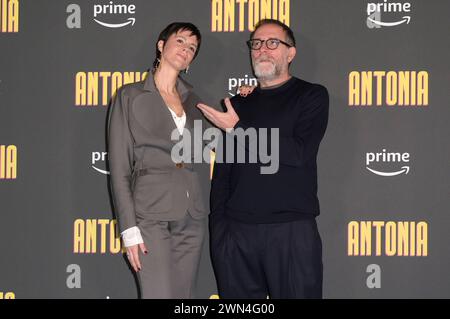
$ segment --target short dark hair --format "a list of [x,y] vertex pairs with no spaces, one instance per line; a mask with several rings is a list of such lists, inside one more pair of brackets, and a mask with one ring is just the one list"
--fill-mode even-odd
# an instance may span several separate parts
[[295,47],[296,43],[294,35],[292,29],[285,24],[279,21],[280,20],[270,19],[261,19],[255,26],[254,31],[250,34],[250,39],[253,39],[253,37],[258,28],[259,28],[264,25],[270,24],[274,24],[279,26],[285,31],[286,35],[286,39],[288,43]]
[[156,55],[155,59],[153,63],[153,70],[155,70],[158,64],[158,60],[161,58],[161,53],[158,48],[158,43],[160,40],[164,41],[164,47],[166,42],[171,35],[181,31],[187,30],[191,32],[191,35],[194,35],[197,39],[198,42],[196,51],[193,60],[198,54],[200,49],[201,39],[201,34],[198,28],[194,24],[187,22],[175,22],[168,25],[160,34],[156,42]]

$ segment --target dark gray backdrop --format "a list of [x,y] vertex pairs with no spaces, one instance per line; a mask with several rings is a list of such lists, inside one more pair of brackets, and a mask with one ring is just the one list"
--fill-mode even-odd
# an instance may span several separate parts
[[[297,39],[297,56],[291,68],[293,74],[303,79],[325,85],[330,92],[330,112],[329,125],[319,153],[319,192],[321,215],[318,220],[324,247],[324,298],[450,298],[449,201],[448,172],[449,158],[447,121],[449,117],[450,49],[448,17],[450,2],[443,0],[410,0],[411,12],[381,13],[381,21],[400,21],[405,14],[411,16],[410,22],[391,27],[369,28],[366,22],[368,0],[290,0],[289,5],[290,25]],[[94,21],[94,4],[110,4],[103,0],[87,1],[20,0],[19,5],[19,32],[0,32],[0,145],[17,146],[17,178],[0,177],[1,220],[0,225],[0,297],[31,298],[137,298],[136,284],[122,254],[109,252],[109,230],[107,236],[106,254],[100,252],[101,228],[97,227],[97,253],[74,252],[74,224],[77,219],[112,220],[113,216],[106,176],[92,168],[107,169],[106,161],[92,162],[93,152],[104,152],[107,106],[75,106],[75,77],[78,72],[145,72],[152,64],[157,36],[166,25],[174,21],[190,21],[198,26],[204,36],[201,51],[185,78],[192,83],[205,102],[215,105],[229,93],[229,79],[252,77],[246,41],[250,31],[238,32],[238,17],[235,32],[211,32],[211,1],[139,0],[114,0],[114,4],[135,4],[135,14],[99,14],[96,19],[110,23],[120,23],[133,16],[136,23],[119,28],[104,27]],[[348,106],[348,76],[351,71],[428,71],[429,106]],[[348,256],[347,247],[348,238],[347,227],[350,221],[387,221],[427,222],[427,256],[386,256],[384,248],[381,256]],[[366,154],[380,152],[384,149],[388,152],[410,153],[409,173],[390,177],[377,176],[366,169]],[[208,299],[216,290],[206,241],[202,257],[197,296]],[[74,13],[65,11],[71,3],[80,7],[81,28],[68,28],[67,18]],[[395,171],[406,163],[378,162],[371,167],[376,170]],[[379,265],[379,272],[373,275],[378,288],[369,288],[367,266]],[[236,3],[236,17],[240,9]]]

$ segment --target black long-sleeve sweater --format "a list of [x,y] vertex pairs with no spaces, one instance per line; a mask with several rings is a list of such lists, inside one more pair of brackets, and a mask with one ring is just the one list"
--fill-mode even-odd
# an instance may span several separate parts
[[[211,217],[225,214],[232,218],[249,223],[274,223],[314,217],[320,214],[319,202],[317,196],[317,170],[316,159],[319,146],[327,127],[329,103],[328,93],[325,87],[307,82],[292,76],[286,83],[273,89],[262,89],[258,87],[247,97],[236,96],[230,100],[240,119],[235,128],[247,129],[253,127],[257,130],[265,127],[270,134],[270,128],[279,128],[279,168],[275,174],[261,174],[260,168],[269,165],[260,162],[248,163],[248,156],[245,163],[230,163],[215,163],[211,188]],[[226,150],[219,144],[217,153]],[[226,159],[225,152],[215,157]],[[232,134],[226,133],[227,138],[235,138]],[[247,156],[250,148],[246,145]],[[242,147],[242,144],[236,143],[237,147]]]

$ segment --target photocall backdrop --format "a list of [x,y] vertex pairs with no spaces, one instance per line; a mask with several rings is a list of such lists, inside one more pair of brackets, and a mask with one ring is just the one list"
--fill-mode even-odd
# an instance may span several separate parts
[[[203,37],[200,53],[184,78],[192,84],[204,102],[218,107],[221,99],[234,94],[239,84],[255,84],[246,43],[255,23],[265,17],[278,19],[293,28],[297,41],[297,54],[290,73],[305,80],[326,85],[330,95],[329,125],[319,151],[318,176],[321,211],[318,222],[323,242],[324,298],[450,298],[449,146],[448,139],[450,64],[450,2],[445,0],[344,0],[184,0],[112,0],[0,0],[0,245],[0,299],[47,298],[138,298],[137,282],[124,259],[109,190],[106,145],[106,118],[111,97],[121,85],[144,78],[154,59],[156,39],[162,29],[173,21],[188,21],[198,25]],[[218,298],[206,240],[202,257],[196,294],[198,298]]]

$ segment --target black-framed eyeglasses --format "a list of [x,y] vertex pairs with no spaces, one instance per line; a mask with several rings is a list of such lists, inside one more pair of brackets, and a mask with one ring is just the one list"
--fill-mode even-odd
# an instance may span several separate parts
[[253,39],[249,40],[246,42],[248,46],[251,50],[260,50],[262,46],[264,42],[266,46],[269,50],[273,50],[277,49],[280,43],[284,44],[288,47],[292,47],[292,45],[279,39],[275,38],[270,38],[265,40],[259,39]]

